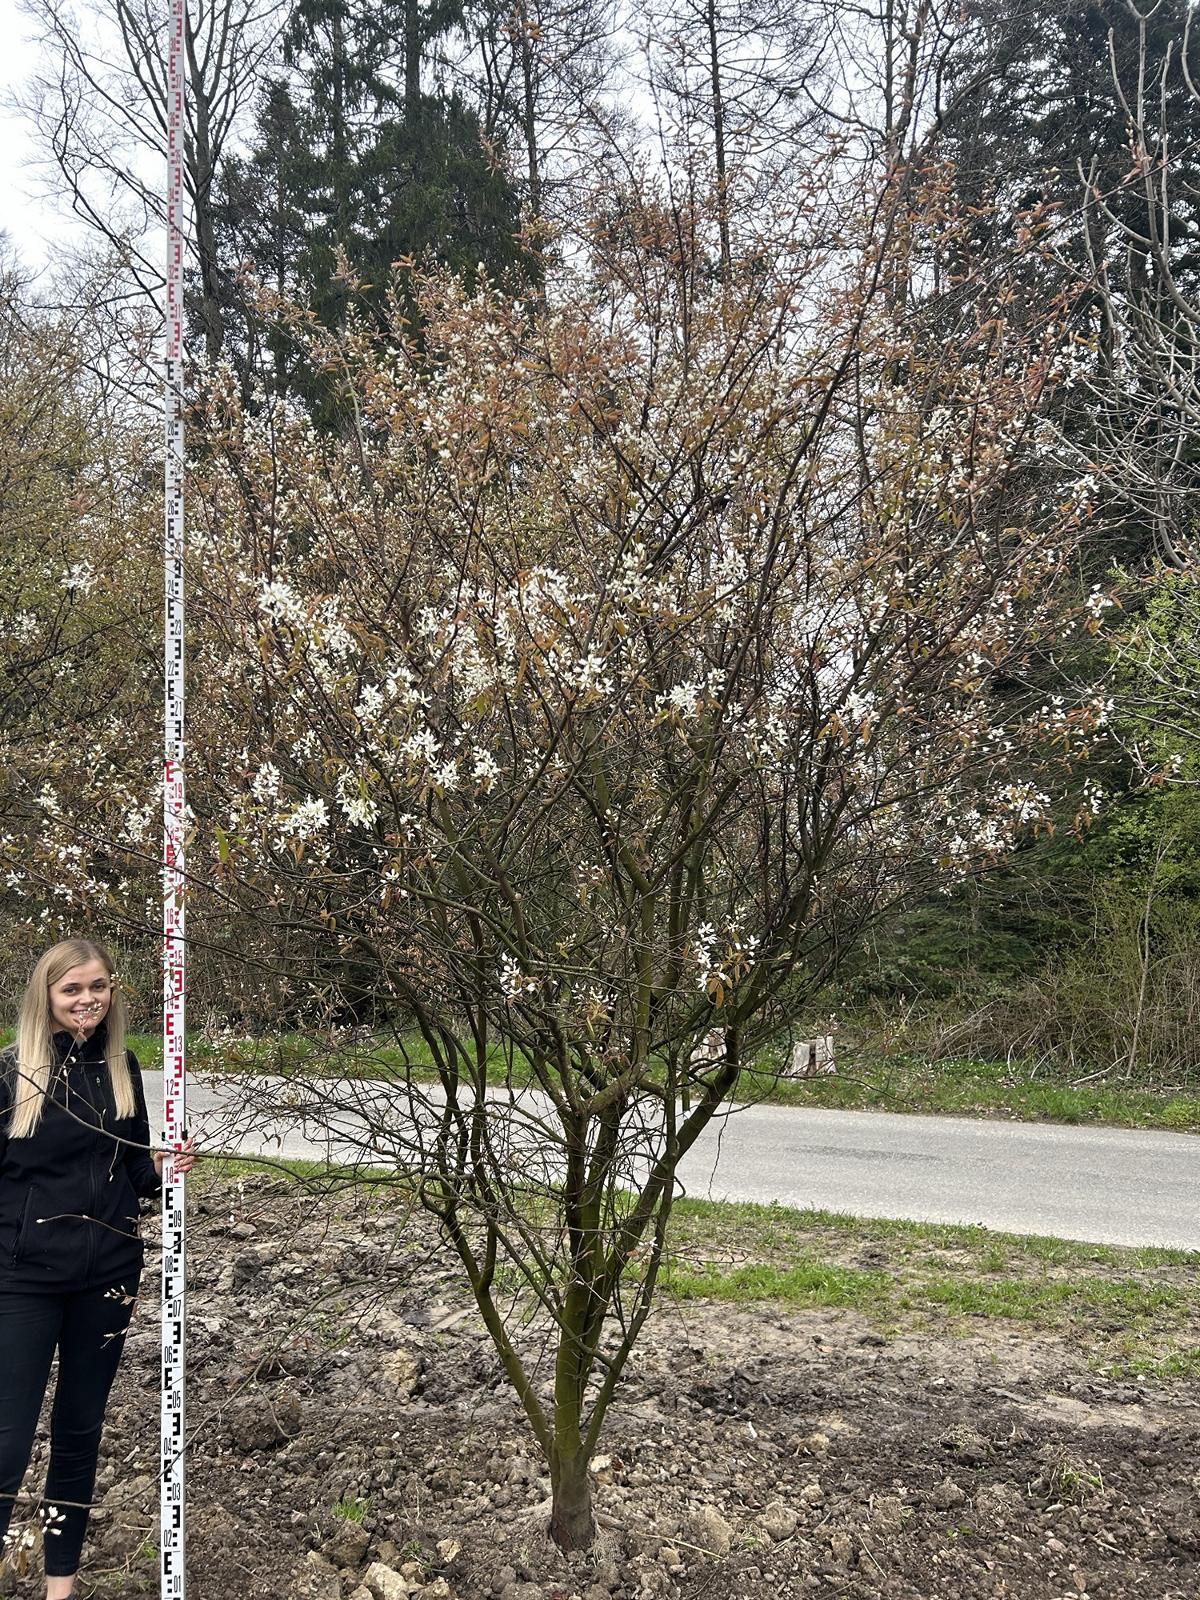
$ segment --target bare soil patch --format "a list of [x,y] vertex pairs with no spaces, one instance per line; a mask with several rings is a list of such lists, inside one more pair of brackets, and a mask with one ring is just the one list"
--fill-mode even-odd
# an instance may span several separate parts
[[[917,1313],[899,1324],[861,1310],[663,1299],[632,1362],[595,1467],[601,1537],[592,1553],[567,1561],[546,1539],[548,1479],[479,1321],[425,1221],[410,1216],[400,1228],[385,1196],[315,1198],[294,1185],[257,1176],[207,1185],[193,1203],[191,1324],[189,1600],[393,1600],[649,1600],[649,1596],[752,1600],[816,1596],[1040,1600],[1193,1600],[1200,1592],[1200,1401],[1194,1379],[1105,1377],[1096,1340],[1120,1331]],[[153,1256],[110,1415],[84,1594],[156,1596],[158,1336]],[[1191,1287],[1197,1269],[1183,1264],[1153,1275]],[[871,1244],[871,1261],[890,1265],[887,1239]],[[524,1333],[531,1351],[546,1339],[532,1317]],[[24,1596],[41,1592],[30,1577],[8,1587]],[[1089,1270],[1123,1276],[1118,1263]]]

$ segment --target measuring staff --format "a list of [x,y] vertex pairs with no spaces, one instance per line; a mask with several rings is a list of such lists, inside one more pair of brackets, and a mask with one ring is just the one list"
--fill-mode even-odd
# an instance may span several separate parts
[[[180,1149],[186,1118],[185,1023],[186,978],[185,753],[183,287],[184,0],[171,0],[169,12],[167,90],[167,217],[164,419],[165,427],[164,504],[163,991],[163,1140],[168,1149]],[[186,1386],[185,1381],[186,1199],[182,1165],[171,1159],[164,1174],[161,1303],[160,1502],[160,1600],[186,1600]]]

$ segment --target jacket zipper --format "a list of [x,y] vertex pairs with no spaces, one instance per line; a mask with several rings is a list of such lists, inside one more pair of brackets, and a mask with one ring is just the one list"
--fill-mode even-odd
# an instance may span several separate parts
[[[92,1108],[97,1118],[96,1153],[89,1164],[91,1181],[90,1224],[86,1236],[86,1281],[90,1283],[95,1267],[98,1226],[97,1219],[100,1209],[100,1193],[99,1166],[104,1156],[103,1124],[104,1120],[103,1102],[105,1097],[97,1072],[91,1074],[91,1092],[88,1097],[92,1103]],[[85,1082],[88,1075],[85,1069]]]

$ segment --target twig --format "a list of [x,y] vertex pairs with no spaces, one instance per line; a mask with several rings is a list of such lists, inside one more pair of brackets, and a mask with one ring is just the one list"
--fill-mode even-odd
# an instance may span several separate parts
[[863,1551],[867,1556],[881,1577],[886,1577],[886,1573],[884,1568],[880,1564],[867,1544],[864,1538],[860,1532],[857,1537]]

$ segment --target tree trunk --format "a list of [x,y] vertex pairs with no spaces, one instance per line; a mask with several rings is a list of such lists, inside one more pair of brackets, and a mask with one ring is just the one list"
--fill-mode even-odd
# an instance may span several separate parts
[[204,333],[207,360],[214,365],[219,359],[224,345],[224,320],[212,199],[213,184],[216,171],[216,155],[213,147],[210,100],[201,64],[197,56],[195,36],[189,24],[186,36],[187,61],[192,96],[194,131],[190,137],[185,135],[185,150],[191,161],[191,173],[200,274],[199,317]]
[[421,79],[421,53],[422,45],[419,0],[405,0],[405,29],[404,62],[406,113],[409,118],[415,115],[420,101]]
[[592,1507],[592,1494],[587,1457],[580,1443],[569,1455],[556,1446],[551,1462],[552,1504],[550,1531],[555,1542],[564,1552],[586,1549],[593,1543],[596,1533]]
[[[536,114],[535,76],[536,68],[527,7],[522,3],[518,12],[523,100],[521,123],[526,152],[529,213],[531,221],[536,225],[542,221],[543,203]],[[533,235],[535,251],[532,261],[535,293],[540,304],[544,303],[545,272],[544,241],[540,228],[536,228]]]
[[709,0],[706,14],[710,51],[710,85],[712,106],[717,187],[718,219],[721,258],[720,281],[728,287],[731,277],[731,248],[728,180],[726,162],[725,129],[725,112],[720,71],[720,58],[717,29],[716,0]]

